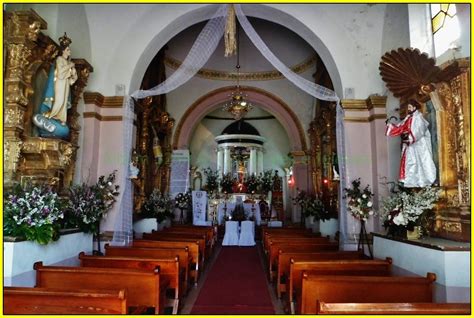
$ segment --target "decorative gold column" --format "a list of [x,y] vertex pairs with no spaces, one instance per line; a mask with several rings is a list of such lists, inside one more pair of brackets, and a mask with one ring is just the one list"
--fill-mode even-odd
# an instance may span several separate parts
[[470,76],[469,59],[456,61],[462,72],[448,81],[439,84],[436,90],[431,94],[433,102],[437,110],[439,138],[440,170],[440,184],[443,191],[443,198],[436,211],[436,219],[435,230],[438,235],[451,239],[469,241],[471,228],[470,215],[470,156],[469,152],[470,146]]
[[339,181],[334,179],[333,166],[337,164],[336,159],[337,150],[336,145],[336,134],[335,123],[336,119],[335,104],[319,107],[314,120],[310,123],[310,127],[308,131],[310,140],[310,162],[312,186],[312,190],[321,197],[322,201],[333,216],[337,216],[338,206],[338,193]]
[[6,51],[6,66],[4,74],[5,91],[4,120],[4,186],[8,188],[18,181],[18,169],[21,156],[21,150],[23,145],[22,136],[24,129],[24,119],[28,104],[28,97],[32,93],[31,80],[29,77],[28,71],[34,58],[32,52],[35,48],[35,42],[38,38],[39,31],[46,28],[46,22],[33,11],[20,11],[18,12],[5,12],[4,47]]

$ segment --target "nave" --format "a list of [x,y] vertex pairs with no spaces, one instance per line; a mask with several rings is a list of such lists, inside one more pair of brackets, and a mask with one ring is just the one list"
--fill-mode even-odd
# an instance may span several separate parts
[[131,246],[121,247],[105,245],[105,256],[79,254],[80,266],[64,266],[35,264],[36,284],[34,288],[22,287],[6,287],[4,293],[5,314],[284,314],[459,314],[469,314],[471,304],[451,303],[435,303],[433,291],[437,275],[429,272],[424,276],[406,275],[399,276],[393,269],[391,257],[384,260],[372,259],[361,251],[340,251],[338,242],[307,229],[296,227],[271,228],[261,227],[256,247],[221,246],[215,227],[178,225],[144,234],[142,239],[135,239]]

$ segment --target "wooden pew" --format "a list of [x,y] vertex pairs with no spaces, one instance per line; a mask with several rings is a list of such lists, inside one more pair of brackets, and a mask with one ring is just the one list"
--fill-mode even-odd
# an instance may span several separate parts
[[200,253],[203,257],[202,267],[207,260],[206,255],[206,234],[197,234],[175,233],[169,233],[152,231],[151,233],[143,233],[142,239],[146,240],[167,241],[195,242],[198,242],[200,251]]
[[186,294],[189,284],[189,271],[191,259],[188,248],[141,248],[118,246],[110,246],[109,244],[105,244],[105,256],[133,257],[146,258],[153,258],[157,259],[170,258],[178,257],[180,270],[180,276],[184,278],[183,283],[181,287],[182,292]]
[[159,267],[152,271],[148,270],[113,268],[64,267],[62,266],[43,266],[42,262],[36,262],[33,269],[36,270],[36,287],[48,288],[62,290],[69,290],[82,289],[86,286],[88,289],[107,290],[127,289],[127,306],[132,307],[144,308],[153,307],[155,314],[160,314],[164,313],[164,307],[166,291],[169,284],[168,280],[159,276]]
[[331,242],[328,238],[324,237],[277,237],[275,238],[273,237],[268,239],[268,244],[266,253],[267,257],[272,253],[271,249],[276,247],[274,245],[283,244],[292,245],[297,246],[301,244],[326,244],[331,243],[331,245],[338,245],[338,243],[334,241]]
[[318,314],[341,315],[471,315],[471,303],[333,303],[319,302],[318,307]]
[[289,283],[290,275],[290,269],[291,259],[302,261],[332,260],[345,259],[345,260],[356,259],[368,259],[368,257],[364,255],[362,251],[332,251],[310,252],[305,248],[302,248],[280,249],[277,261],[277,277],[276,281],[277,287],[277,293],[279,298],[281,297],[281,293],[287,291],[286,285]]
[[92,315],[105,314],[127,314],[127,308],[126,293],[125,289],[113,291],[81,290],[68,291],[43,288],[19,287],[4,287],[3,298],[3,313],[7,315],[36,315],[40,314],[59,315],[82,314]]
[[336,260],[298,261],[291,259],[290,264],[290,276],[288,282],[288,292],[287,298],[292,313],[295,313],[295,305],[301,304],[301,299],[297,297],[301,295],[303,273],[314,275],[336,275],[351,276],[355,275],[362,276],[391,276],[392,274],[391,268],[392,260],[391,258],[386,258],[386,260],[363,260],[351,259],[353,260],[340,259]]
[[277,233],[265,232],[263,236],[262,237],[263,247],[266,254],[268,251],[269,241],[272,239],[277,239],[282,238],[280,239],[295,237],[299,237],[304,238],[302,237],[313,238],[319,238],[325,240],[329,240],[329,236],[323,237],[319,235],[308,232],[289,232]]
[[301,301],[300,311],[297,314],[317,314],[317,302],[337,303],[344,302],[360,303],[369,302],[375,303],[400,302],[427,303],[432,302],[433,294],[433,283],[436,279],[435,273],[428,273],[426,277],[398,277],[362,276],[312,275],[305,272],[303,278]]
[[187,247],[190,255],[192,259],[191,262],[190,274],[194,279],[194,283],[196,286],[199,276],[199,272],[202,271],[202,267],[204,259],[200,253],[199,248],[199,241],[192,242],[174,241],[141,240],[133,240],[132,247],[151,248],[183,248]]
[[268,255],[269,277],[271,283],[276,275],[277,267],[277,261],[280,250],[294,250],[298,249],[299,251],[304,250],[310,252],[333,251],[338,251],[339,247],[338,242],[328,242],[330,241],[322,242],[307,241],[275,242],[271,241],[270,243]]
[[151,259],[134,257],[110,256],[97,256],[87,255],[83,252],[79,253],[80,266],[87,267],[114,268],[128,268],[152,270],[158,267],[160,268],[160,276],[169,280],[169,288],[174,290],[174,296],[170,304],[173,308],[173,314],[178,314],[179,300],[183,296],[180,286],[183,283],[180,283],[179,262],[179,257],[173,257],[161,259],[149,258]]
[[212,226],[200,226],[178,225],[174,225],[170,228],[167,228],[163,231],[168,232],[168,231],[173,232],[186,232],[205,233],[207,242],[210,247],[210,251],[212,252],[217,241],[216,228]]

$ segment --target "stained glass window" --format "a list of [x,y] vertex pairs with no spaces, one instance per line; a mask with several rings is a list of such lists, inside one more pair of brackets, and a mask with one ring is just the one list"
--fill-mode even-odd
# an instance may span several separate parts
[[435,51],[437,57],[447,51],[460,37],[460,29],[455,4],[430,4],[431,9],[432,31],[434,39]]

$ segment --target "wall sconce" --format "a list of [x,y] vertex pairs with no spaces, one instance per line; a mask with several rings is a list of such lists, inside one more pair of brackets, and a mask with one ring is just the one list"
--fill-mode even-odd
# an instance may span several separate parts
[[291,187],[293,186],[295,182],[294,179],[293,175],[290,175],[289,179],[288,180],[288,186]]

